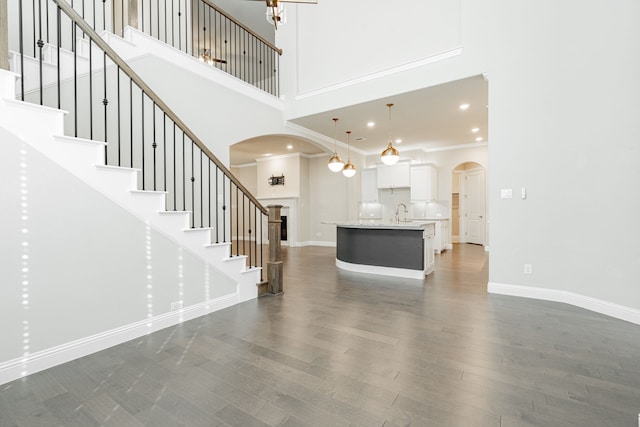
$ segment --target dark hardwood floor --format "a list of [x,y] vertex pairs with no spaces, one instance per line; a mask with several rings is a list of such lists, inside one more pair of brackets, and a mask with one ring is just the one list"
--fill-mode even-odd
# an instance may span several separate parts
[[640,327],[568,305],[486,294],[488,257],[480,246],[458,245],[436,257],[436,271],[423,281],[358,274],[336,270],[334,263],[335,248],[282,248],[285,265],[285,295],[247,302],[31,376],[0,387],[0,426],[359,426],[581,426],[637,426],[640,409]]

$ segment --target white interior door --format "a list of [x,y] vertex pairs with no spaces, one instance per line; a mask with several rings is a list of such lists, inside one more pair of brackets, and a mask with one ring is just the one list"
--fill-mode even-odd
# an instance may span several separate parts
[[485,244],[485,215],[485,173],[484,169],[465,171],[464,175],[465,187],[465,213],[464,217],[465,223],[465,239],[467,243]]

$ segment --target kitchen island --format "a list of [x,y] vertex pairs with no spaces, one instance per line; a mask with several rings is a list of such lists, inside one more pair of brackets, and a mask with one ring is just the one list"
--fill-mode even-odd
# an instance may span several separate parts
[[342,269],[362,273],[385,275],[407,278],[422,279],[434,270],[434,261],[433,238],[435,234],[435,222],[426,222],[419,224],[406,223],[396,224],[337,224],[337,233],[336,266]]

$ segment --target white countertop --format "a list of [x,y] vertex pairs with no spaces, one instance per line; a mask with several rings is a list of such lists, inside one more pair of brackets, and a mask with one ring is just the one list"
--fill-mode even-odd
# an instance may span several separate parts
[[366,229],[364,228],[375,229],[394,229],[417,230],[423,230],[427,225],[435,223],[432,221],[425,220],[418,223],[414,222],[394,223],[370,224],[367,223],[363,224],[358,223],[358,224],[349,223],[341,224],[342,223],[335,224],[339,227],[348,228],[359,228]]

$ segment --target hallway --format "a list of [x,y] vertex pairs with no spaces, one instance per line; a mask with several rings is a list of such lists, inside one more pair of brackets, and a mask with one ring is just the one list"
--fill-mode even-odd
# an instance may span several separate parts
[[486,294],[488,256],[481,246],[455,244],[453,248],[436,257],[436,271],[424,281],[362,275],[336,270],[334,263],[335,248],[318,247],[282,248],[285,265],[285,294],[244,303],[5,385],[0,386],[0,426],[228,426],[404,426],[636,426],[640,400],[640,327],[563,304]]

